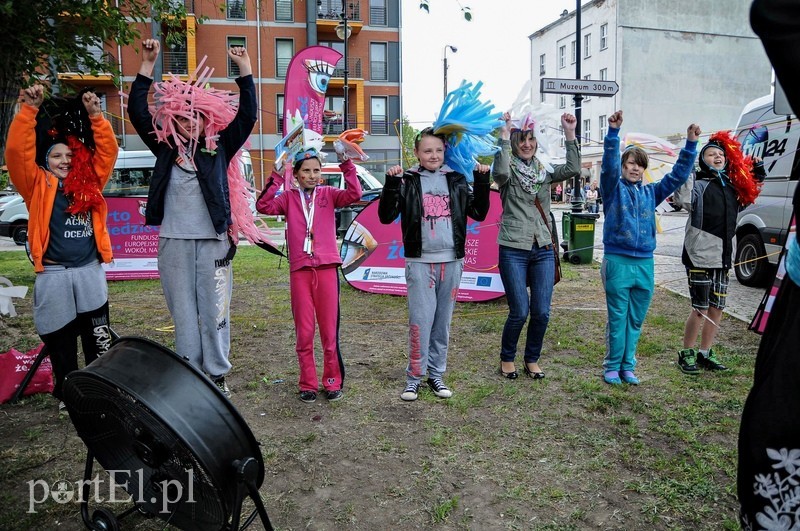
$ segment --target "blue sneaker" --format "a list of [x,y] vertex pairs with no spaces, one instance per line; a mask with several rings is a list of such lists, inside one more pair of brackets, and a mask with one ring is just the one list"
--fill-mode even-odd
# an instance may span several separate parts
[[632,385],[639,385],[640,383],[639,379],[635,375],[632,371],[623,371],[621,374],[621,379],[626,383]]
[[618,371],[606,371],[603,377],[605,382],[612,385],[622,385],[622,380],[620,379]]

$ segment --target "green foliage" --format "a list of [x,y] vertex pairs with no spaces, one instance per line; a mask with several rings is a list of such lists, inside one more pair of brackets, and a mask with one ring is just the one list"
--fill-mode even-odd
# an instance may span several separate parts
[[[464,19],[468,22],[472,20],[471,8],[467,6],[463,6],[459,1],[458,3],[462,12]],[[430,12],[429,0],[420,0],[420,9],[426,11],[426,14]]]
[[414,163],[415,159],[414,152],[414,142],[415,138],[418,133],[418,130],[411,126],[407,116],[404,116],[402,120],[401,138],[402,144],[402,159],[401,164],[405,167],[407,167]]
[[119,80],[120,73],[117,60],[107,54],[97,55],[92,53],[105,43],[114,43],[123,46],[135,44],[141,37],[138,24],[153,20],[160,28],[168,43],[180,40],[185,33],[183,22],[187,16],[186,3],[169,0],[127,0],[119,3],[78,0],[44,0],[29,2],[5,0],[0,2],[0,70],[0,140],[0,155],[3,151],[19,88],[46,80],[57,85],[57,72],[76,71],[85,74],[109,73]]

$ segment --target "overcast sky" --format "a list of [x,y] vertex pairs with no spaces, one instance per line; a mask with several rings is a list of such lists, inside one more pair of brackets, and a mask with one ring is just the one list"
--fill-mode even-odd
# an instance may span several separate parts
[[[443,102],[443,51],[446,44],[458,48],[457,54],[448,50],[448,91],[456,88],[463,79],[473,82],[483,81],[482,95],[493,102],[497,111],[507,110],[517,97],[530,75],[530,49],[528,35],[556,20],[564,8],[573,11],[577,5],[575,0],[430,0],[430,14],[420,9],[418,0],[402,0],[403,95],[404,112],[415,129],[421,129],[433,121]],[[460,5],[470,6],[473,18],[469,23],[462,16]]]

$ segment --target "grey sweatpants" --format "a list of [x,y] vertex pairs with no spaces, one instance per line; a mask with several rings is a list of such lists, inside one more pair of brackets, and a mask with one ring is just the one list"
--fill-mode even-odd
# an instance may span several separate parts
[[431,378],[441,378],[446,369],[450,324],[463,269],[463,260],[449,262],[441,263],[407,262],[405,271],[409,314],[409,359],[407,369],[407,383],[418,383],[426,373]]
[[158,267],[162,287],[175,328],[175,343],[177,354],[187,358],[194,365],[213,378],[227,374],[232,366],[229,361],[230,341],[230,303],[232,292],[232,271],[230,260],[225,260],[231,244],[228,240],[214,240],[210,239],[192,240],[159,238]]

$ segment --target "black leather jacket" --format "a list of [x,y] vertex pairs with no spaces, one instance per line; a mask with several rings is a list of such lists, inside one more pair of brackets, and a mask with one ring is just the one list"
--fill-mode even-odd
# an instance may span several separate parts
[[[401,226],[405,257],[420,258],[422,253],[422,196],[419,172],[408,170],[401,176],[386,176],[386,182],[380,196],[378,214],[381,222],[385,224],[392,223],[399,215],[401,219]],[[488,213],[490,188],[489,173],[474,173],[474,184],[472,188],[468,185],[465,177],[459,173],[452,171],[446,174],[450,197],[451,220],[456,258],[460,259],[465,256],[466,222],[467,216],[477,221],[483,221]]]
[[[204,137],[199,139],[194,157],[194,161],[197,167],[197,178],[217,235],[225,233],[232,222],[227,175],[228,164],[247,140],[257,120],[257,106],[254,82],[252,76],[248,75],[235,79],[240,89],[239,104],[236,116],[228,126],[220,132],[215,154],[211,154],[202,149],[205,145]],[[163,219],[165,196],[172,169],[179,151],[170,144],[157,141],[151,115],[148,108],[147,96],[153,80],[139,73],[131,86],[128,108],[128,112],[131,122],[142,140],[157,157],[149,188],[145,219],[147,225],[160,225]]]

